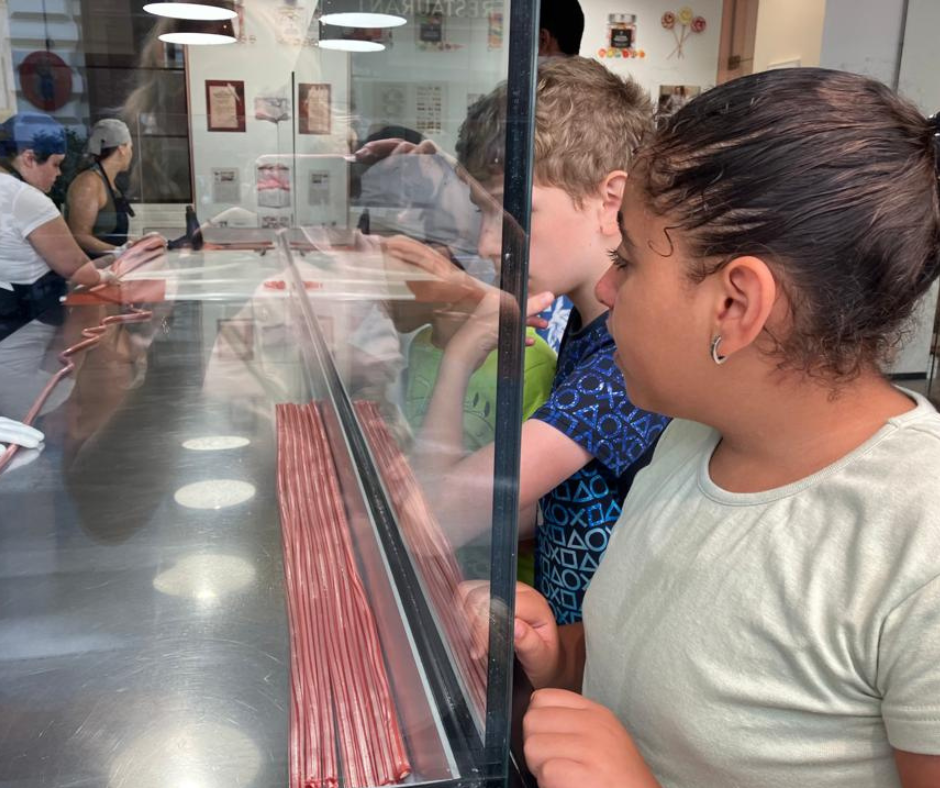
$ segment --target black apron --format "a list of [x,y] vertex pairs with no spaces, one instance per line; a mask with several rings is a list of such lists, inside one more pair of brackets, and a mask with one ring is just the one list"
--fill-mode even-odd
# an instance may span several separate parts
[[[95,168],[105,185],[108,196],[108,200],[105,206],[99,211],[92,229],[92,235],[99,240],[115,246],[122,246],[128,240],[129,219],[135,215],[130,203],[119,189],[115,189],[100,164],[94,164]],[[101,252],[95,256],[102,256],[107,253]]]

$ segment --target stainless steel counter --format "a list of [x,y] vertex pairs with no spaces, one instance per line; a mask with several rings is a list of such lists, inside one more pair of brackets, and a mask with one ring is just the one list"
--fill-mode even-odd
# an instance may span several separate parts
[[[45,448],[36,460],[0,475],[0,784],[6,788],[57,786],[201,788],[286,785],[289,645],[282,581],[282,562],[274,476],[273,400],[264,396],[265,385],[300,401],[306,392],[284,381],[300,381],[296,353],[283,346],[275,359],[256,356],[263,344],[252,341],[249,349],[219,337],[231,327],[241,339],[259,329],[258,323],[237,315],[247,303],[229,300],[159,304],[151,322],[112,328],[101,345],[79,362],[78,376],[53,398],[37,425],[47,434]],[[0,408],[27,401],[58,365],[51,352],[74,339],[79,328],[121,308],[80,306],[69,310],[61,327],[34,324],[0,345],[0,368],[17,374],[0,374]],[[259,258],[241,281],[246,292],[276,267]],[[238,438],[237,447],[200,449],[188,441],[223,436]]]
[[49,398],[36,424],[47,436],[42,452],[21,452],[0,478],[0,787],[213,788],[287,786],[290,655],[276,486],[275,404],[319,399],[324,413],[363,584],[369,596],[413,773],[405,782],[475,787],[501,763],[482,747],[482,714],[467,701],[464,677],[417,571],[350,404],[360,397],[380,402],[395,430],[395,385],[403,361],[387,302],[413,299],[414,282],[435,278],[420,270],[394,270],[370,253],[309,254],[300,261],[284,246],[272,253],[217,251],[169,256],[160,267],[131,273],[132,293],[163,293],[157,304],[70,304],[0,341],[0,415],[20,419],[60,365],[57,355],[106,318],[142,307],[152,311],[149,320],[110,326],[96,347],[75,357],[77,368]]

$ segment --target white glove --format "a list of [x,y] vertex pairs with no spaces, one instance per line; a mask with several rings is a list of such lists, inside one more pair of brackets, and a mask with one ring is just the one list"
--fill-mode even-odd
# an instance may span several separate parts
[[44,442],[44,434],[36,429],[19,422],[0,416],[0,451],[7,449],[1,444],[15,444],[28,449],[34,449]]
[[6,470],[11,471],[31,463],[39,457],[44,446],[44,437],[43,433],[20,422],[0,417],[0,455],[5,452],[7,448],[6,444],[15,444],[21,447]]
[[117,275],[109,268],[99,269],[99,285],[110,285],[116,283],[118,279]]

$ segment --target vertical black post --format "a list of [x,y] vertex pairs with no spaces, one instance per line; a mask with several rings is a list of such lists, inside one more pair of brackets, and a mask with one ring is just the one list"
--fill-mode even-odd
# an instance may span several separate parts
[[[292,70],[291,75],[291,116],[290,120],[291,124],[291,144],[292,142],[291,173],[294,193],[299,194],[301,188],[297,180],[297,131],[299,122],[295,100],[297,93],[296,72]],[[292,226],[297,228],[298,224],[296,205],[296,200],[291,199],[291,208]],[[278,152],[280,152],[280,137],[278,132]],[[275,124],[275,129],[279,131],[279,122]],[[351,95],[348,91],[346,95]]]
[[510,0],[510,35],[507,89],[504,201],[500,288],[510,296],[500,314],[498,353],[491,574],[491,588],[486,725],[484,738],[488,762],[497,778],[507,775],[510,731],[508,715],[511,700],[513,660],[512,631],[518,531],[519,474],[524,350],[527,290],[528,242],[533,164],[534,116],[539,10],[536,0]]

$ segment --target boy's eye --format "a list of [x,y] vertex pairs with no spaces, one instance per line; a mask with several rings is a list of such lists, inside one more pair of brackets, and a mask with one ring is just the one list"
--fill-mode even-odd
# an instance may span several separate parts
[[616,249],[607,251],[608,256],[616,269],[623,269],[629,266],[630,262],[619,253],[619,250]]

